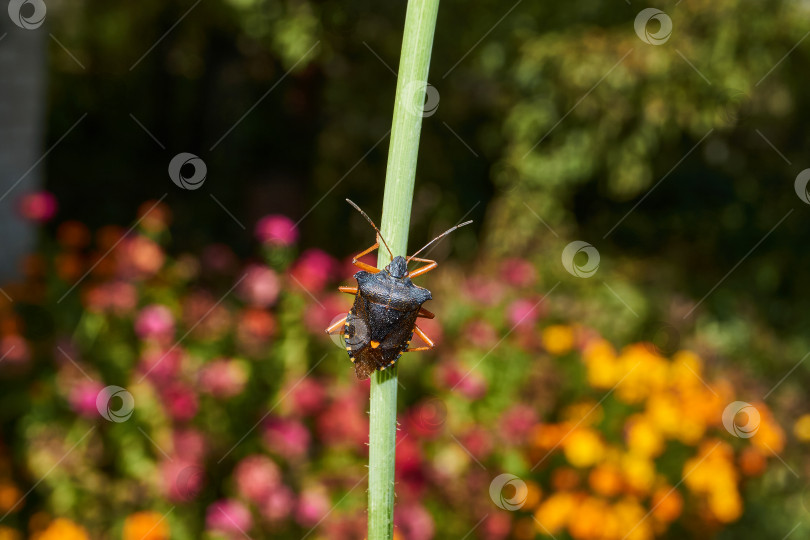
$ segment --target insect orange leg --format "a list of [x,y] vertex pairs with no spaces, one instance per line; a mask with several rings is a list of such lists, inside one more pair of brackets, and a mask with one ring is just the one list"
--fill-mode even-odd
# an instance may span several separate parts
[[419,327],[415,325],[414,328],[414,333],[418,335],[427,345],[427,346],[406,349],[404,352],[411,352],[429,350],[434,348],[435,344]]
[[358,287],[343,286],[339,286],[338,288],[340,292],[356,295],[358,291]]
[[348,316],[349,315],[347,315],[326,329],[326,334],[331,334],[335,333],[339,330],[338,329],[342,328]]
[[360,258],[370,253],[379,248],[379,240],[374,245],[362,252],[356,255],[353,259],[352,264],[368,272],[373,273],[377,273],[381,271],[379,269],[368,264],[358,260]]
[[435,316],[433,313],[424,308],[420,308],[419,313],[418,311],[417,317],[427,318],[432,320]]
[[426,273],[434,269],[438,266],[437,262],[433,260],[418,258],[415,257],[409,260],[429,263],[411,272],[407,275],[412,278]]

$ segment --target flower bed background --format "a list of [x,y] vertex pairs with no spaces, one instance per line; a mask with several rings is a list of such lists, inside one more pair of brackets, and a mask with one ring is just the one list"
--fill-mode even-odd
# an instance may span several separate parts
[[[0,298],[0,517],[0,538],[79,539],[307,538],[358,539],[365,535],[368,382],[357,382],[342,344],[322,332],[349,305],[352,298],[335,290],[355,273],[349,254],[300,247],[292,220],[278,214],[260,219],[255,228],[256,256],[242,261],[224,244],[213,244],[194,254],[171,249],[171,210],[162,203],[144,202],[135,231],[106,226],[92,231],[78,221],[63,222],[26,263],[24,281],[4,287],[10,298]],[[434,276],[419,281],[435,292],[430,308],[440,316],[422,325],[439,345],[434,353],[406,355],[400,363],[400,429],[397,450],[396,536],[402,540],[429,540],[433,538],[529,539],[545,537],[582,539],[750,537],[789,528],[804,515],[797,462],[802,444],[810,440],[810,418],[773,411],[762,400],[753,403],[760,416],[754,436],[736,436],[722,424],[725,407],[759,386],[752,376],[681,348],[678,340],[658,338],[612,343],[589,325],[579,302],[542,260],[483,256],[473,269],[444,264]]]

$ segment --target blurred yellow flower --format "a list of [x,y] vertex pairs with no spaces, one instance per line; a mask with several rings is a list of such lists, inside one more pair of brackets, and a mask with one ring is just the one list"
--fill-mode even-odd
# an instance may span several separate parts
[[569,531],[572,537],[576,539],[581,539],[602,538],[603,524],[607,515],[609,514],[609,509],[607,503],[602,499],[594,497],[585,497],[578,506],[575,517],[570,520],[569,527]]
[[630,418],[625,424],[627,445],[631,452],[643,457],[651,458],[660,455],[664,448],[664,440],[660,432],[652,421],[641,415],[637,415]]
[[33,536],[32,540],[90,540],[88,533],[84,528],[65,518],[57,518],[42,532]]
[[542,502],[535,514],[535,518],[537,521],[537,531],[545,535],[553,535],[560,531],[568,522],[570,517],[573,515],[576,505],[576,498],[572,493],[566,492],[552,494]]
[[564,453],[567,461],[576,467],[584,468],[595,464],[601,460],[604,455],[605,447],[599,434],[594,430],[587,428],[575,428],[565,439],[562,444]]
[[647,518],[647,512],[635,498],[625,497],[612,507],[619,520],[622,533],[619,538],[630,540],[648,540],[653,538],[653,534],[650,521]]
[[126,518],[123,530],[123,540],[167,540],[169,537],[169,528],[162,515],[156,512],[147,511],[132,514]]
[[575,341],[575,333],[572,327],[565,325],[552,325],[542,330],[542,341],[545,348],[549,353],[556,355],[561,355],[567,353],[573,348]]
[[529,480],[525,482],[526,488],[526,494],[524,502],[524,506],[527,508],[535,508],[539,505],[542,495],[542,490],[539,484],[533,481]]
[[793,429],[795,435],[800,441],[805,442],[810,442],[810,413],[801,416],[796,422]]
[[610,389],[620,380],[622,375],[620,373],[621,367],[617,361],[615,351],[611,345],[605,341],[601,340],[590,344],[586,347],[584,354],[584,358],[587,368],[587,377],[588,383],[591,387],[601,389]]
[[654,492],[651,500],[653,516],[659,520],[668,523],[673,521],[680,516],[683,506],[683,498],[678,490],[667,485],[663,485]]
[[760,415],[760,422],[755,435],[751,438],[751,442],[757,447],[763,450],[774,453],[779,453],[784,449],[785,441],[785,435],[783,430],[774,419],[770,410],[764,403],[760,402],[751,403],[758,411]]
[[610,463],[604,463],[597,466],[591,470],[588,479],[589,485],[593,491],[601,495],[609,497],[616,495],[621,491],[623,484],[623,480],[619,469],[614,465]]
[[627,454],[621,458],[621,466],[626,485],[632,493],[641,494],[645,494],[649,492],[655,480],[655,467],[652,461],[639,455]]

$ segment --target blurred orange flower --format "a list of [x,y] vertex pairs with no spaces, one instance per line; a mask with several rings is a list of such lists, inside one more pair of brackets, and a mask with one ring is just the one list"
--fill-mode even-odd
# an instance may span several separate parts
[[132,514],[126,518],[123,530],[123,540],[167,540],[169,537],[169,529],[163,517],[159,513],[151,511],[145,511]]

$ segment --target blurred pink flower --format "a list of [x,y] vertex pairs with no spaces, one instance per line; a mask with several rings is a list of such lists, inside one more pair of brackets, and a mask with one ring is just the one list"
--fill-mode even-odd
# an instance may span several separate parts
[[321,382],[314,378],[310,377],[305,377],[292,388],[285,392],[291,414],[305,416],[314,414],[318,412],[322,409],[326,399],[326,390]]
[[182,459],[174,459],[174,460],[162,462],[160,466],[161,471],[163,491],[168,499],[173,502],[187,502],[196,498],[205,486],[205,472],[203,468],[195,462]]
[[334,279],[339,266],[336,260],[325,252],[318,249],[307,249],[294,264],[291,270],[291,275],[298,284],[312,293],[319,292],[330,280]]
[[96,381],[90,381],[86,380],[80,380],[70,389],[68,398],[71,408],[78,414],[83,417],[92,418],[99,417],[100,415],[97,408],[96,401],[99,393],[104,389],[104,385]]
[[482,460],[489,456],[493,449],[494,442],[492,436],[488,431],[481,427],[476,426],[459,438],[465,449],[478,459]]
[[435,526],[432,518],[429,512],[421,505],[417,503],[408,503],[398,507],[394,517],[395,525],[405,540],[430,540],[434,537],[435,531]]
[[330,540],[355,540],[366,537],[366,520],[364,515],[359,514],[352,516],[337,516],[324,522],[323,527],[323,535]]
[[142,339],[168,340],[173,337],[175,328],[174,317],[170,309],[163,305],[153,304],[143,308],[138,315],[134,325],[136,334]]
[[0,359],[2,359],[1,368],[4,364],[16,367],[27,365],[30,359],[30,350],[27,341],[21,336],[17,334],[10,334],[0,338]]
[[350,308],[351,304],[351,298],[344,294],[330,294],[321,299],[321,305],[314,302],[308,303],[303,317],[306,328],[314,334],[325,339],[324,330],[335,320],[346,315]]
[[531,328],[543,313],[545,308],[543,303],[527,299],[522,298],[514,301],[508,306],[507,311],[509,322],[512,327]]
[[269,307],[275,303],[278,297],[281,285],[277,275],[273,270],[266,266],[258,264],[251,264],[246,269],[245,276],[238,287],[240,297],[246,302],[256,307],[263,308]]
[[97,285],[91,288],[85,293],[83,298],[85,306],[90,310],[100,312],[111,312],[120,316],[125,315],[132,311],[137,306],[137,292],[134,286],[130,283],[122,281],[115,281]]
[[224,499],[211,504],[206,511],[206,526],[208,530],[221,533],[230,538],[243,538],[252,527],[252,517],[248,508],[240,502],[232,499]]
[[319,438],[326,444],[330,446],[347,446],[362,450],[368,440],[369,421],[362,402],[358,400],[356,395],[347,393],[337,397],[317,418],[317,430]]
[[263,518],[271,522],[277,522],[288,518],[291,514],[295,505],[294,494],[287,486],[280,485],[273,489],[269,494],[260,508]]
[[423,461],[422,451],[419,443],[415,437],[405,436],[404,432],[398,431],[395,461],[395,477],[398,484],[398,490],[403,497],[419,498],[423,493],[427,483]]
[[142,355],[139,364],[139,371],[147,375],[150,380],[157,385],[162,386],[172,382],[175,377],[179,374],[181,367],[184,353],[180,348],[176,348],[167,350],[161,347],[149,347]]
[[330,508],[330,502],[328,496],[323,488],[309,488],[304,490],[300,497],[296,506],[295,517],[298,524],[304,527],[311,527],[316,525],[326,515]]
[[56,213],[58,206],[56,199],[53,194],[47,191],[34,191],[36,192],[27,193],[22,196],[19,201],[19,211],[23,218],[33,221],[41,223],[49,221]]
[[533,284],[536,280],[536,272],[534,266],[529,262],[523,259],[517,258],[508,258],[501,263],[501,269],[500,274],[505,283],[518,287],[526,287]]
[[464,284],[465,296],[477,303],[487,306],[493,306],[499,303],[503,296],[503,286],[498,282],[479,276],[474,276],[467,279]]
[[442,432],[446,420],[447,412],[447,408],[444,402],[437,398],[426,398],[415,405],[408,413],[405,422],[409,433],[412,433],[425,438],[434,438]]
[[232,273],[236,270],[238,263],[238,259],[231,249],[226,244],[216,243],[206,246],[203,250],[201,256],[201,263],[204,270],[210,272],[217,274],[228,274]]
[[502,415],[498,425],[501,436],[508,445],[513,446],[522,444],[525,442],[529,432],[538,420],[537,414],[533,408],[524,404],[518,404],[513,406]]
[[482,348],[487,348],[493,346],[497,341],[497,334],[495,329],[489,322],[479,319],[468,322],[463,331],[465,339],[473,345]]
[[268,457],[257,453],[246,457],[237,464],[234,473],[235,480],[239,494],[250,501],[260,506],[266,503],[273,492],[280,486],[281,476],[278,466]]
[[207,445],[204,434],[199,430],[192,428],[182,428],[174,431],[173,436],[174,454],[184,461],[199,463],[203,461],[207,449]]
[[189,420],[195,416],[198,409],[198,401],[196,396],[192,390],[185,386],[179,383],[173,383],[162,391],[162,396],[164,404],[169,415],[174,419],[178,421],[185,421]]
[[232,318],[228,308],[222,305],[217,305],[217,300],[207,291],[194,291],[184,298],[182,302],[182,322],[185,327],[192,329],[192,335],[200,340],[211,341],[217,340],[227,333],[231,326]]
[[271,418],[265,423],[264,432],[264,441],[270,450],[288,459],[295,458],[302,459],[308,449],[310,441],[310,434],[306,427],[298,421],[293,419]]
[[165,255],[159,245],[145,236],[137,235],[126,239],[117,246],[117,254],[118,270],[122,277],[146,278],[156,274],[163,266],[165,259]]
[[460,393],[469,399],[478,399],[482,397],[486,394],[487,386],[487,382],[481,374],[475,371],[467,369],[457,363],[449,362],[440,365],[437,371],[440,386]]
[[247,381],[248,376],[244,366],[241,361],[228,359],[219,359],[204,365],[200,373],[199,383],[201,391],[218,398],[227,398],[235,396],[239,394],[243,391]]
[[484,522],[482,529],[485,540],[505,540],[508,536],[512,526],[511,521],[511,517],[509,512],[497,512],[489,515]]
[[296,242],[299,233],[295,224],[287,216],[275,214],[262,217],[257,223],[254,230],[255,235],[258,240],[265,245],[278,246],[288,246]]

